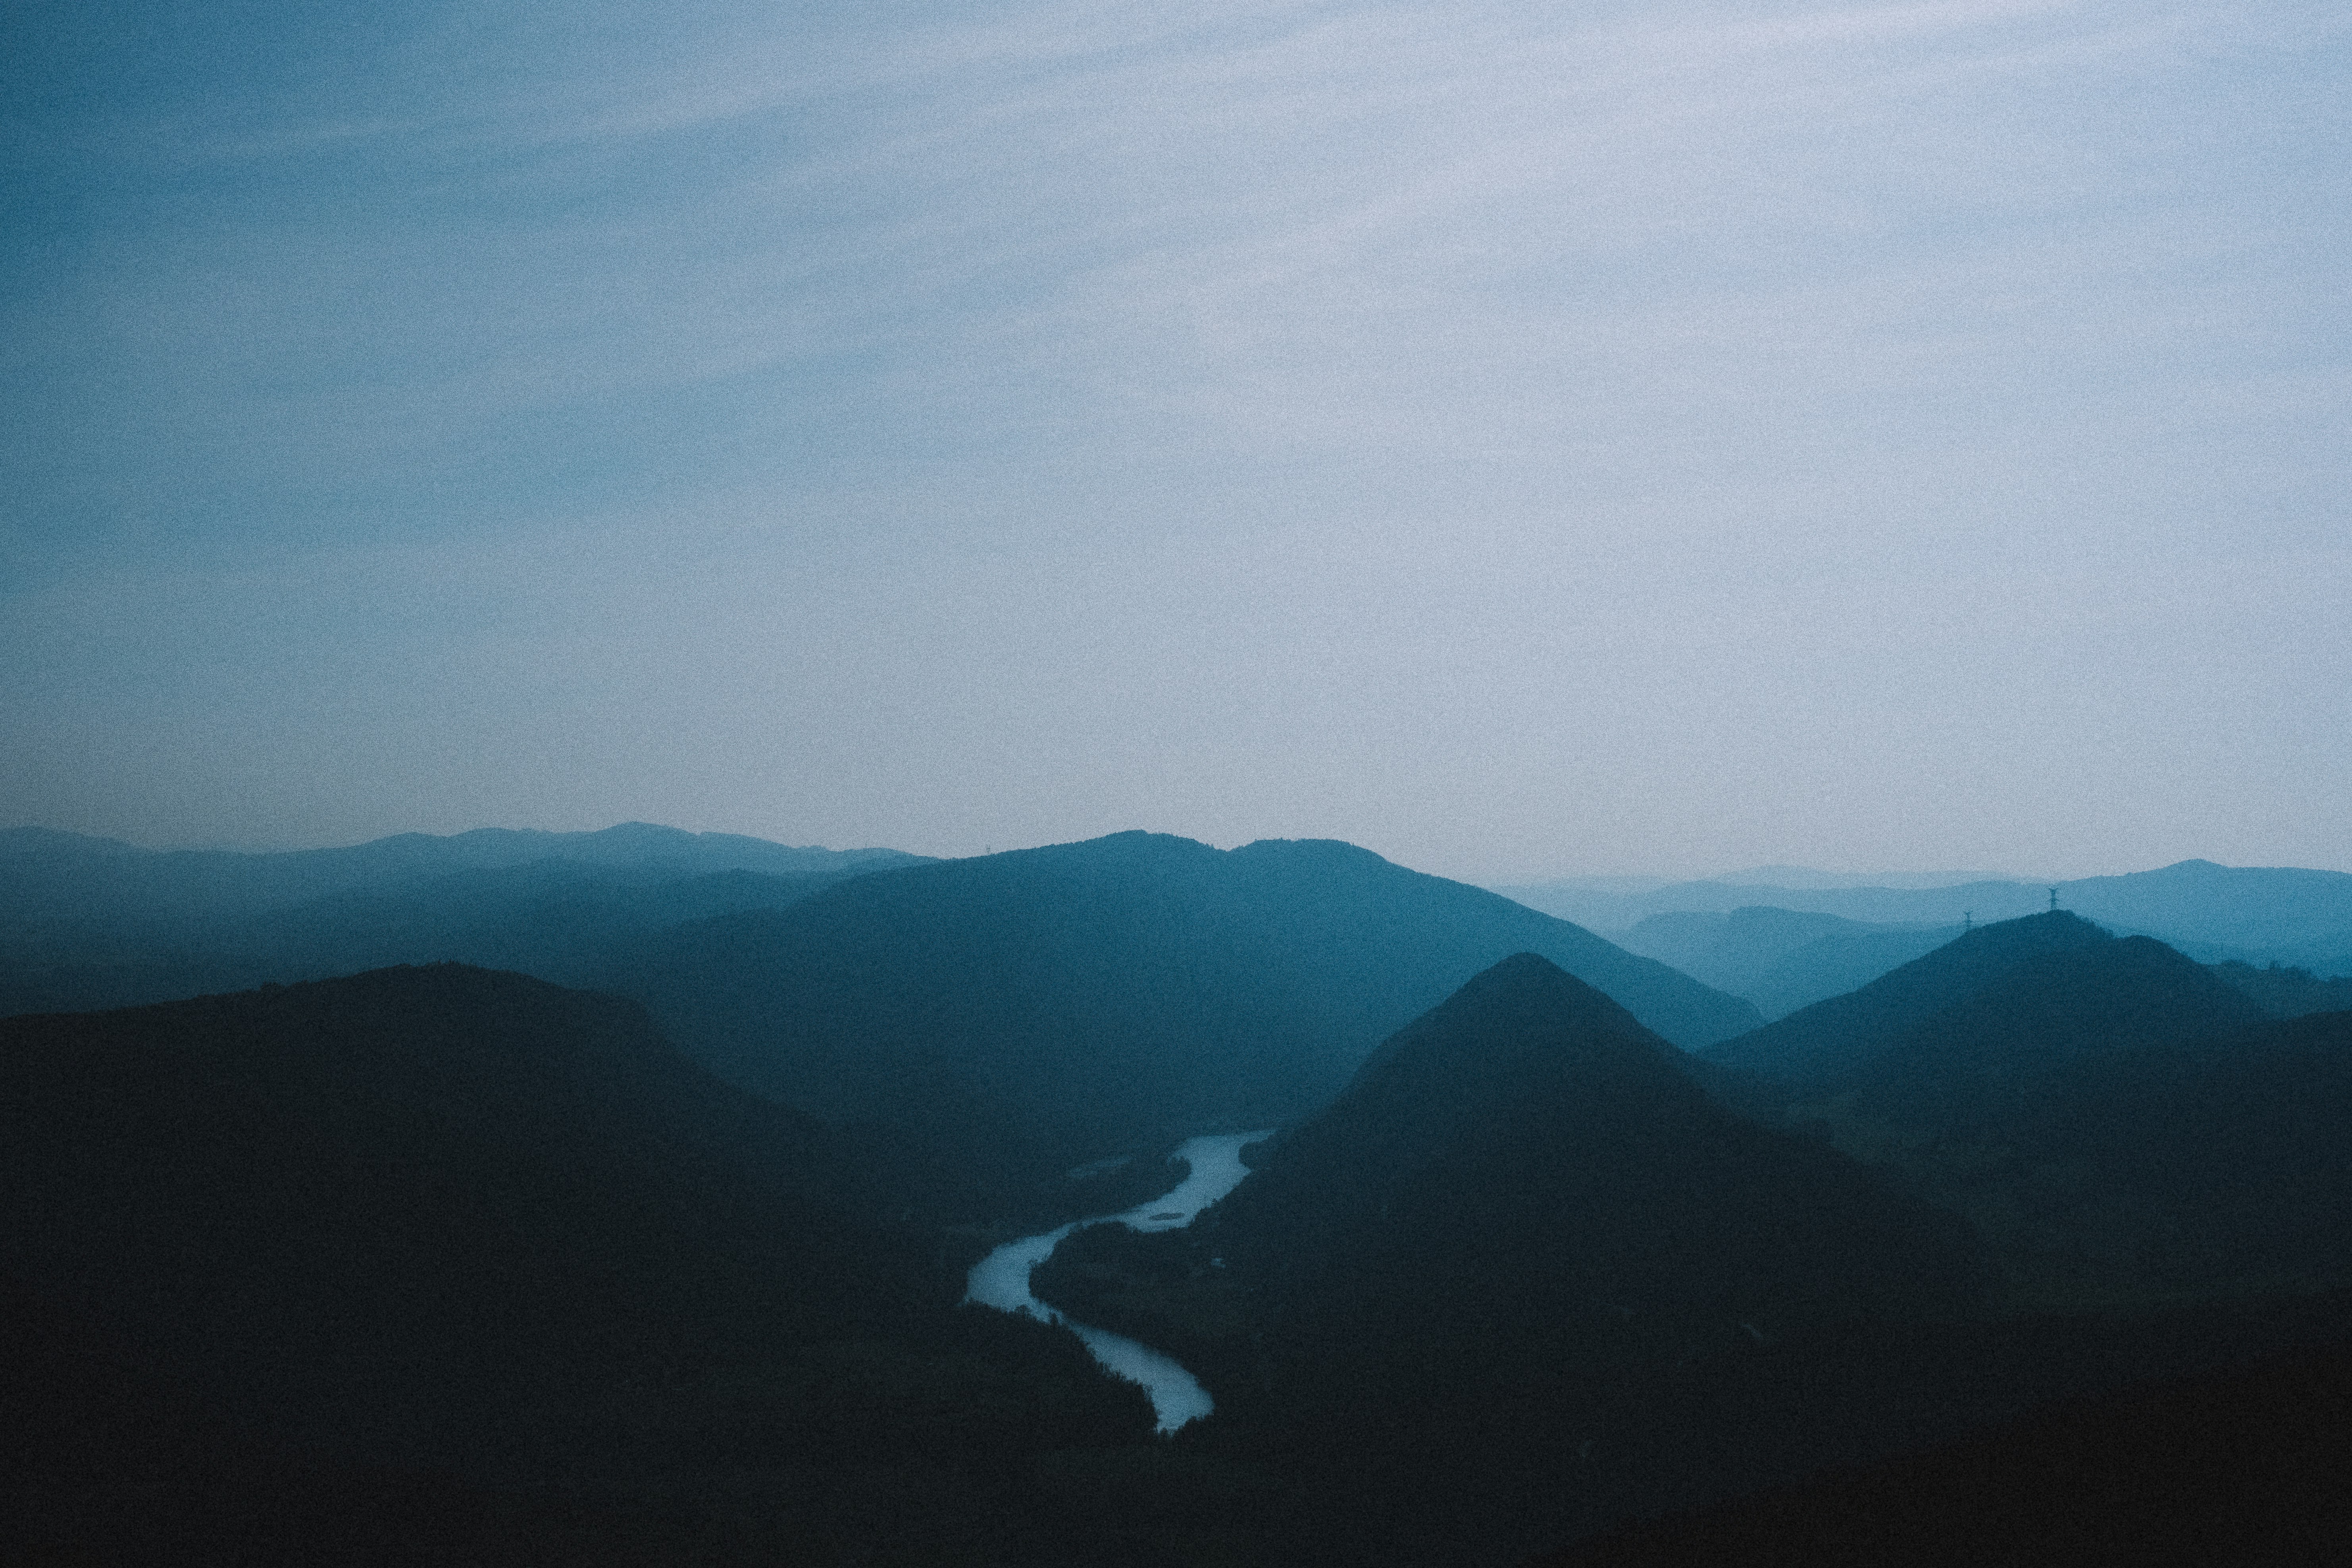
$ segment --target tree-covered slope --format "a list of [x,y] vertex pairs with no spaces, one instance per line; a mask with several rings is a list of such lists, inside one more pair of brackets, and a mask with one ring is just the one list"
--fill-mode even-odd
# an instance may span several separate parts
[[1185,1231],[1141,1237],[1108,1226],[1077,1233],[1036,1276],[1039,1293],[1078,1316],[1166,1346],[1202,1373],[1221,1406],[1196,1440],[1297,1479],[1314,1525],[1345,1539],[1339,1561],[1498,1561],[1628,1510],[1759,1480],[1850,1443],[1887,1443],[1906,1419],[1873,1391],[1888,1369],[1873,1339],[1965,1310],[1984,1276],[1977,1246],[1960,1220],[1901,1194],[1828,1147],[1758,1127],[1720,1109],[1684,1073],[1680,1055],[1603,995],[1532,953],[1498,963],[1383,1044],[1329,1109],[1280,1138],[1239,1188]]
[[2276,1021],[2242,987],[2149,937],[2110,938],[2070,916],[2051,913],[1975,933],[1856,994],[1801,1013],[1710,1055],[1756,1075],[1719,1086],[1728,1097],[1790,1128],[1809,1129],[1970,1218],[1996,1247],[2020,1299],[2037,1302],[2152,1302],[2193,1293],[2331,1285],[2352,1268],[2352,1195],[2341,1151],[2352,1117],[2352,1052],[2343,1048],[2344,1013]]
[[[169,1493],[178,1531],[236,1531],[184,1494],[191,1474],[258,1497],[289,1463],[325,1466],[320,1484],[341,1487],[370,1468],[461,1479],[462,1487],[594,1491],[656,1532],[698,1539],[715,1520],[814,1521],[842,1489],[1000,1470],[1017,1455],[1147,1441],[1151,1415],[1139,1391],[1096,1373],[1075,1342],[1035,1323],[955,1306],[962,1260],[869,1218],[853,1152],[809,1119],[719,1081],[667,1045],[635,1004],[460,966],[436,966],[115,1012],[0,1021],[0,1300],[11,1321],[0,1359],[17,1439],[0,1453],[7,1529],[110,1539],[73,1521],[114,1495],[134,1510]],[[941,1502],[940,1527],[979,1527],[1004,1497]]]
[[1139,834],[859,877],[789,908],[684,926],[643,944],[610,982],[646,1001],[684,1045],[727,1076],[832,1120],[889,1126],[967,1164],[1041,1173],[1203,1129],[1269,1125],[1306,1115],[1329,1100],[1381,1037],[1511,951],[1542,951],[1682,1041],[1703,1044],[1755,1022],[1752,1008],[1584,931],[1475,889],[1405,870],[1357,847],[1325,842],[1264,842],[1225,853],[1185,839]]
[[1922,1026],[1938,1014],[1978,994],[2027,960],[2042,954],[2105,944],[2115,940],[2095,925],[2062,910],[1978,927],[1931,952],[1891,971],[1853,992],[1829,998],[1735,1038],[1704,1048],[1702,1054],[1714,1064],[1782,1083],[1806,1086],[1832,1081],[1891,1047],[1906,1031]]

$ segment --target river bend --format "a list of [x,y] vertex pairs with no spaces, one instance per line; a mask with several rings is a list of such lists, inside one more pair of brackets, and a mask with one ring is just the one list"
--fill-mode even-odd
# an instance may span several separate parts
[[1106,1370],[1142,1385],[1151,1399],[1160,1432],[1169,1433],[1212,1412],[1213,1400],[1194,1377],[1176,1361],[1129,1338],[1076,1321],[1035,1299],[1029,1289],[1030,1273],[1066,1236],[1085,1226],[1114,1221],[1140,1231],[1160,1231],[1186,1226],[1200,1211],[1232,1191],[1249,1173],[1239,1158],[1242,1148],[1270,1136],[1268,1131],[1194,1137],[1174,1152],[1191,1167],[1187,1177],[1168,1194],[1120,1214],[1073,1222],[1052,1231],[1014,1240],[994,1249],[970,1269],[966,1300],[1007,1311],[1021,1311],[1070,1328]]

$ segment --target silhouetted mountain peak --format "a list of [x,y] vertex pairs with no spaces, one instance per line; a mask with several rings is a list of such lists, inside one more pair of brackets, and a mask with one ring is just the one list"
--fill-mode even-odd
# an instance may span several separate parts
[[1858,1300],[1964,1289],[1974,1264],[1960,1224],[1899,1197],[1832,1152],[1743,1121],[1712,1102],[1683,1069],[1681,1055],[1602,994],[1531,952],[1495,963],[1386,1042],[1330,1108],[1281,1139],[1253,1176],[1204,1219],[1202,1236],[1298,1311],[1332,1321],[1395,1313],[1418,1341],[1500,1291],[1550,1324],[1631,1301],[1675,1321],[1849,1308]]
[[1496,1072],[1555,1074],[1627,1070],[1677,1079],[1673,1049],[1607,995],[1534,952],[1519,952],[1475,975],[1442,1004],[1383,1043],[1358,1073],[1350,1096],[1393,1089],[1454,1100],[1471,1096]]
[[1668,1176],[1678,1155],[1725,1119],[1678,1066],[1681,1054],[1601,993],[1535,953],[1521,952],[1487,968],[1381,1045],[1332,1106],[1284,1138],[1234,1201],[1241,1209],[1316,1213],[1313,1230],[1330,1224],[1376,1232],[1393,1200],[1426,1213],[1493,1204],[1508,1188],[1511,1207],[1528,1201],[1525,1183],[1540,1187],[1570,1172],[1594,1202],[1615,1202]]
[[1981,926],[1846,994],[1815,1004],[1765,1026],[1706,1050],[1707,1058],[1721,1065],[1790,1082],[1818,1082],[1852,1069],[1886,1047],[1897,1036],[1980,991],[2020,964],[2046,954],[2095,947],[2116,941],[2103,929],[2064,910]]
[[2231,1035],[2264,1021],[2262,1007],[2191,960],[2153,938],[2135,936],[2033,952],[1986,986],[1901,1034],[1842,1082],[1865,1089],[1878,1112],[1899,1120],[1956,1125],[1963,1119],[2013,1111],[2021,1098],[2034,1099],[2034,1085],[2053,1071],[2095,1058],[2169,1051]]
[[1394,864],[1373,851],[1342,840],[1318,839],[1260,839],[1238,847],[1230,853],[1242,862],[1257,861],[1314,865],[1324,868],[1347,868],[1371,870],[1391,868]]
[[2097,943],[2114,940],[2106,931],[2068,910],[2053,910],[2042,913],[1975,927],[1940,951],[1952,953],[1996,952],[2011,956]]

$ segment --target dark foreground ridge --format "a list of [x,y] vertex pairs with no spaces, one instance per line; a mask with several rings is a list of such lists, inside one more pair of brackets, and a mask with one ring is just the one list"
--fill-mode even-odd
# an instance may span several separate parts
[[[905,1199],[909,1165],[956,1171],[913,1127],[835,1126],[724,1081],[668,1043],[638,1004],[449,963],[121,1011],[0,1022],[0,1561],[46,1563],[741,1563],[1430,1568],[1513,1562],[1643,1519],[1749,1497],[1751,1562],[1848,1546],[1799,1531],[1762,1488],[1891,1487],[1948,1500],[2044,1466],[2107,1487],[2082,1434],[2173,1420],[2158,1407],[2097,1404],[2352,1335],[2352,1013],[2262,1020],[2242,992],[2160,944],[2038,920],[1927,964],[1874,1040],[1850,1029],[1840,1072],[1777,1087],[1688,1057],[1548,956],[1522,951],[1485,967],[1367,1053],[1333,1096],[1253,1156],[1254,1175],[1184,1231],[1080,1230],[1036,1275],[1045,1300],[1177,1355],[1216,1396],[1216,1414],[1162,1441],[1139,1389],[1104,1377],[1066,1332],[957,1302],[965,1268],[1008,1231],[930,1223]],[[1079,952],[1128,905],[1076,882],[1013,921],[993,883],[924,951],[886,947],[885,979],[983,942]],[[1072,970],[1007,963],[1023,983],[931,1018],[1112,1016],[1111,990],[1176,986],[1184,968]],[[2294,1474],[2292,1429],[2334,1407],[2255,1391],[2241,1415],[2226,1376],[2180,1397]],[[1165,919],[1127,940],[1203,963],[1244,929]],[[1952,1535],[1992,1542],[2058,1525],[2030,1490]],[[1308,845],[1263,853],[1323,892],[1358,852]],[[2284,1489],[2279,1531],[2332,1518]],[[2185,1533],[2204,1518],[2185,1481],[2163,1500]],[[1059,1184],[1153,1180],[1140,1159]]]
[[1530,1564],[1530,1568],[1729,1568],[1801,1563],[1812,1568],[2130,1568],[2158,1563],[2262,1565],[2339,1560],[2352,1536],[2352,1491],[2344,1485],[2344,1457],[2352,1451],[2352,1342],[2266,1358],[2255,1365],[2077,1400],[1955,1444],[1621,1531]]
[[955,1306],[964,1259],[871,1221],[826,1130],[713,1079],[667,1045],[634,1004],[449,964],[113,1013],[10,1019],[0,1025],[0,1368],[8,1414],[0,1447],[0,1556],[11,1562],[142,1562],[841,1561],[913,1534],[902,1562],[1076,1561],[1079,1540],[1118,1540],[1117,1522],[1087,1518],[1038,1491],[1038,1457],[1149,1449],[1151,1413],[1139,1390],[1100,1374],[1069,1336],[1025,1320]]

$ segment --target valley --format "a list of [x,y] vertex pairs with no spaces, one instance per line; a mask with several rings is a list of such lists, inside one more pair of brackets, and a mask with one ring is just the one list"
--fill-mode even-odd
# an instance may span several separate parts
[[[1140,833],[954,863],[874,853],[856,864],[635,829],[534,845],[543,858],[458,867],[432,843],[331,857],[332,875],[263,863],[74,870],[126,851],[16,839],[8,984],[106,1005],[0,1018],[0,1272],[9,1327],[8,1545],[21,1561],[366,1561],[374,1531],[414,1561],[767,1562],[935,1563],[1411,1564],[1669,1560],[1666,1530],[1797,1531],[1767,1500],[1845,1475],[1943,1475],[2135,1415],[2134,1398],[2270,1402],[2284,1464],[2322,1420],[2264,1368],[2321,1364],[2352,1336],[2352,1037],[2329,976],[2193,956],[2063,910],[1892,933],[1808,910],[1656,914],[1643,939],[1729,984],[1831,942],[1856,984],[1778,1016],[1569,923],[1337,844],[1263,843],[1230,851]],[[226,989],[118,1006],[208,972]],[[139,1497],[91,1534],[97,1499]],[[316,977],[362,954],[403,963]]]
[[1213,1412],[1213,1404],[1195,1378],[1179,1363],[1139,1342],[1055,1311],[1031,1293],[1032,1270],[1050,1258],[1066,1237],[1087,1225],[1115,1225],[1145,1235],[1189,1225],[1202,1209],[1223,1198],[1249,1173],[1241,1151],[1270,1135],[1264,1131],[1189,1138],[1171,1155],[1171,1163],[1184,1170],[1183,1179],[1167,1193],[1146,1201],[1126,1214],[1095,1220],[1071,1222],[1055,1230],[1005,1243],[971,1268],[964,1299],[1002,1311],[1024,1313],[1070,1327],[1106,1372],[1143,1386],[1152,1400],[1159,1432],[1171,1433]]

